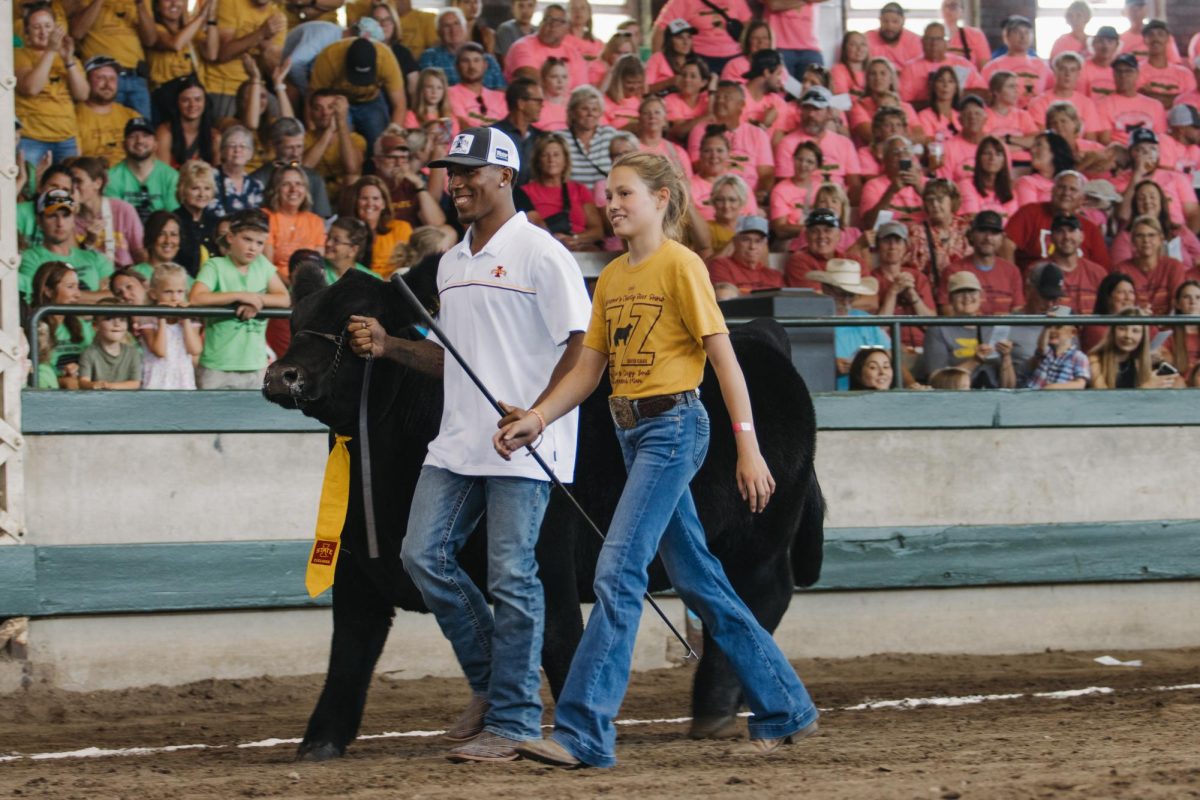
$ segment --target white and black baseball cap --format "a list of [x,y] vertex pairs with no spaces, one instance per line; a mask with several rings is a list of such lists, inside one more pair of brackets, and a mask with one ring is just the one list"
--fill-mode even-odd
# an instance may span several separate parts
[[433,168],[453,166],[480,167],[490,165],[509,168],[515,171],[520,170],[520,158],[518,150],[512,139],[505,133],[492,127],[474,127],[460,133],[452,140],[447,156],[430,162],[428,166]]

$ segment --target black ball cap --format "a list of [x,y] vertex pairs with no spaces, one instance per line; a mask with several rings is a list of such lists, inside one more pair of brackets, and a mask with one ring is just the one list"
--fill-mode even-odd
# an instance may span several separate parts
[[977,231],[982,231],[1003,232],[1004,228],[1002,217],[995,211],[987,210],[978,212],[971,224],[971,229]]
[[830,209],[826,208],[814,208],[808,215],[805,222],[806,227],[820,226],[822,225],[837,228],[841,227],[840,220],[836,214]]
[[128,138],[132,134],[139,131],[153,135],[155,131],[154,127],[148,119],[139,116],[129,120],[126,124],[124,130],[124,137]]
[[1064,229],[1078,230],[1082,227],[1079,218],[1072,214],[1059,214],[1054,217],[1051,224],[1051,230],[1054,231]]
[[782,58],[778,51],[773,49],[763,49],[755,52],[750,59],[750,70],[741,76],[745,79],[754,79],[764,74],[775,70],[782,65]]
[[376,75],[377,53],[374,45],[370,40],[363,38],[356,38],[347,50],[345,60],[345,65],[348,81],[354,86],[367,86],[376,82]]
[[1114,70],[1119,67],[1128,67],[1137,70],[1140,68],[1136,57],[1132,54],[1126,53],[1118,56],[1114,59],[1111,66]]
[[1034,267],[1030,273],[1030,283],[1040,296],[1048,300],[1058,299],[1066,295],[1065,282],[1065,276],[1061,269],[1053,263],[1045,262]]

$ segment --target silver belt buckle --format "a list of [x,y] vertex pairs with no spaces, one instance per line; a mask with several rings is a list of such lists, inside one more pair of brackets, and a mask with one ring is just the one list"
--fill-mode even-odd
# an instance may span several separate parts
[[633,406],[633,402],[625,398],[613,396],[609,398],[609,407],[611,415],[615,425],[622,430],[627,430],[633,428],[636,424],[637,420],[637,416]]

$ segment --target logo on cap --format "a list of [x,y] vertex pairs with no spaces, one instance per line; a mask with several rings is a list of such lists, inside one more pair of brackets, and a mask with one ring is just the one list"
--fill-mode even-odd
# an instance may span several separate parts
[[450,149],[450,154],[469,154],[474,141],[474,134],[462,133],[455,138]]
[[497,147],[495,151],[495,157],[498,159],[506,162],[510,160],[510,156],[509,151],[505,148]]

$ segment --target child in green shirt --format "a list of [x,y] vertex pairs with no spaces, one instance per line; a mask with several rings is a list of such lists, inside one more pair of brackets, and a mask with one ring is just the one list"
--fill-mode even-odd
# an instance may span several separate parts
[[[135,390],[141,388],[141,352],[137,345],[132,343],[129,334],[129,319],[125,316],[106,316],[96,315],[93,320],[95,339],[82,354],[79,363],[79,389],[90,389]],[[97,304],[119,306],[119,301],[115,298],[102,298]]]
[[197,387],[201,389],[260,389],[266,367],[266,321],[255,317],[262,308],[287,308],[290,304],[290,297],[274,266],[262,253],[269,234],[269,220],[261,210],[251,209],[236,213],[230,219],[227,255],[211,258],[202,266],[190,291],[189,304],[193,306],[234,306],[237,318],[210,321],[206,326],[206,336],[197,374]]

